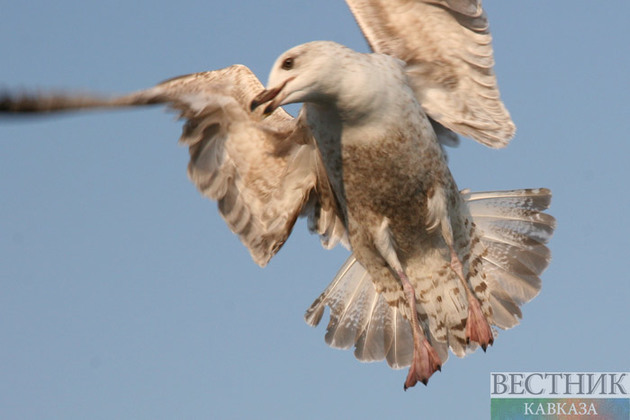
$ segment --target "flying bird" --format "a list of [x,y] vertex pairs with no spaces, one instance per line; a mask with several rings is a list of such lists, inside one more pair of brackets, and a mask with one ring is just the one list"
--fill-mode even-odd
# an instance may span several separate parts
[[[495,341],[496,330],[514,327],[522,316],[520,306],[540,292],[540,275],[551,260],[547,244],[556,225],[553,217],[544,212],[550,204],[551,193],[547,188],[474,193],[458,188],[448,168],[444,145],[457,145],[458,133],[493,148],[505,147],[516,130],[499,96],[487,19],[479,0],[346,0],[373,52],[365,55],[331,41],[315,41],[292,48],[280,56],[273,65],[266,88],[247,67],[241,65],[174,78],[146,90],[115,97],[53,93],[6,93],[0,96],[1,113],[40,113],[167,104],[185,120],[180,143],[190,148],[189,177],[203,195],[218,202],[218,208],[226,223],[248,248],[254,261],[264,267],[285,243],[298,217],[307,217],[309,229],[319,235],[325,249],[344,244],[352,253],[327,289],[312,303],[304,318],[313,327],[319,323],[327,306],[331,310],[325,341],[334,348],[355,348],[355,356],[362,361],[386,360],[392,368],[410,367],[403,388],[425,383],[444,364],[450,351],[461,358],[481,346],[484,350]],[[304,103],[297,117],[292,117],[280,107],[292,103]]]

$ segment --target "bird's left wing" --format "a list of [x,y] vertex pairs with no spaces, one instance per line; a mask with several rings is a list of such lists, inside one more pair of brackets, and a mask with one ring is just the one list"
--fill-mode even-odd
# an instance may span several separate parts
[[250,102],[264,87],[246,66],[235,65],[224,69],[187,75],[168,80],[152,88],[120,97],[106,98],[88,95],[48,94],[21,95],[0,94],[0,113],[47,113],[98,108],[114,108],[158,104],[166,104],[178,111],[185,122],[179,143],[189,147],[190,157],[187,174],[203,195],[218,202],[219,211],[230,228],[248,248],[255,262],[263,267],[286,241],[298,216],[308,216],[311,230],[321,235],[323,246],[331,247],[345,238],[346,234],[320,156],[309,129],[300,118],[295,119],[280,108],[264,119],[261,110],[254,112],[249,111]]
[[495,75],[493,70],[494,60],[488,21],[480,0],[346,0],[372,50],[399,58],[407,63],[407,73],[418,100],[429,116],[448,129],[494,148],[504,147],[514,135],[515,127],[508,112],[501,101]]

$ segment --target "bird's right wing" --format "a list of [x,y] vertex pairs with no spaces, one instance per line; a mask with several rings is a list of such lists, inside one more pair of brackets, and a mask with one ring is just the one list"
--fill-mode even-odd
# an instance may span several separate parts
[[298,216],[308,216],[311,230],[321,235],[324,246],[331,247],[347,236],[317,148],[309,129],[300,118],[295,119],[280,108],[264,119],[261,110],[250,112],[250,100],[265,88],[246,66],[236,65],[224,69],[187,75],[168,80],[152,88],[127,95],[111,98],[68,94],[0,95],[0,113],[46,113],[97,108],[115,108],[156,104],[166,104],[178,111],[185,122],[179,143],[189,147],[190,157],[187,174],[203,195],[218,202],[219,211],[232,231],[237,234],[250,251],[255,262],[263,267],[286,241]]

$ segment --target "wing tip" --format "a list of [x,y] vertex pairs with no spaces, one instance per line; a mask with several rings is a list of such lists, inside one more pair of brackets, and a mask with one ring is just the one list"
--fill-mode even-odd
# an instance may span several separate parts
[[501,123],[497,123],[493,129],[473,129],[471,136],[473,139],[493,149],[501,149],[507,146],[515,136],[516,132],[516,127],[508,114],[505,121]]

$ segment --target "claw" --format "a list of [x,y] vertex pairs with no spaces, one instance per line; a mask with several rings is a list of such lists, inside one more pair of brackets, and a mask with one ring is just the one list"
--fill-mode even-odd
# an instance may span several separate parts
[[470,295],[468,302],[469,305],[468,310],[468,318],[466,324],[466,332],[467,344],[471,341],[479,343],[485,353],[488,346],[493,344],[493,335],[489,324],[482,312],[478,300],[474,297]]
[[408,375],[404,385],[404,389],[412,387],[418,382],[422,383],[426,386],[433,373],[437,371],[441,371],[441,361],[435,350],[430,344],[426,338],[422,337],[422,341],[418,341],[414,340],[414,354],[412,364],[410,367]]

